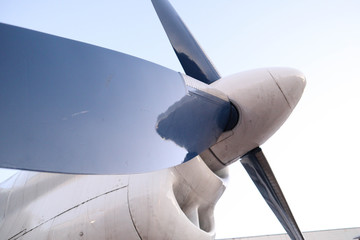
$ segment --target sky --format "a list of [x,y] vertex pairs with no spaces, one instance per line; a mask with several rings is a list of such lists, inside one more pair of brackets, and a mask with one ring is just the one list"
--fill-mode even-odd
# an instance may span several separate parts
[[[357,152],[360,132],[360,14],[360,2],[355,0],[303,1],[290,1],[226,0],[222,1],[208,0],[188,1],[172,0],[171,2],[222,76],[256,68],[279,66],[292,67],[301,70],[307,78],[307,86],[301,100],[288,120],[276,134],[265,143],[262,147],[302,231],[352,227],[359,227],[360,206],[359,175],[360,164]],[[117,1],[52,1],[38,0],[32,1],[0,0],[0,22],[16,25],[116,50],[154,62],[177,71],[183,72],[157,17],[150,1],[127,0]],[[230,168],[230,178],[227,189],[217,205],[215,216],[218,238],[259,235],[285,232],[260,195],[240,163],[234,163]],[[4,178],[6,173],[2,171],[0,175]]]

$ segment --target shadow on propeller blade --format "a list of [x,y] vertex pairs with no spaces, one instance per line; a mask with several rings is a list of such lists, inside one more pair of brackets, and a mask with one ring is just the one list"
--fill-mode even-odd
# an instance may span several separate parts
[[167,111],[159,115],[156,128],[157,132],[162,138],[171,140],[179,146],[185,148],[188,152],[184,162],[194,157],[199,154],[210,146],[216,143],[217,139],[221,134],[225,128],[229,119],[230,111],[230,103],[221,99],[201,91],[197,91],[195,92],[189,92],[189,95],[186,95],[167,109]]

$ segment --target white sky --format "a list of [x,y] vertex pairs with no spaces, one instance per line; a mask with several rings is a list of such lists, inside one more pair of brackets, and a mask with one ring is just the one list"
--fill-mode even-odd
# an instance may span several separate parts
[[[290,1],[226,0],[222,1],[208,0],[188,1],[173,0],[172,3],[219,71],[222,76],[254,68],[276,66],[287,66],[297,68],[304,72],[307,78],[307,86],[304,94],[293,114],[281,129],[262,147],[269,161],[300,227],[303,231],[360,226],[359,156],[357,155],[360,117],[360,1],[353,0],[323,1]],[[152,7],[150,1],[125,0],[119,1],[50,1],[40,0],[34,1],[0,0],[0,22],[16,25],[86,42],[126,53],[152,61],[178,71],[182,70]],[[278,233],[284,231],[239,163],[234,163],[231,169],[231,178],[229,186],[216,210],[217,237],[231,237]],[[0,172],[1,177],[6,173]]]

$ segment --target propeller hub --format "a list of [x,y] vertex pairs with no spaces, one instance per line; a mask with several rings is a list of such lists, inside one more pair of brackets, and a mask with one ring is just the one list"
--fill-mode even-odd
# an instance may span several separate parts
[[300,99],[306,84],[305,78],[303,74],[297,70],[289,68],[272,68],[270,69],[259,69],[240,73],[223,78],[211,84],[212,87],[225,93],[229,98],[232,103],[237,109],[239,113],[239,120],[235,127],[231,130],[223,133],[216,144],[211,147],[211,151],[216,159],[225,165],[237,160],[249,151],[261,145],[278,130],[288,117]]

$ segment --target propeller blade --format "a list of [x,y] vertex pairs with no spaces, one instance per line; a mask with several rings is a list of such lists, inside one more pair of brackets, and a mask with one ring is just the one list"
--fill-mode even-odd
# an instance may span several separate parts
[[220,76],[211,62],[199,45],[170,3],[166,0],[152,0],[152,2],[159,18],[177,56],[186,74],[205,83],[209,84],[221,78]]
[[181,163],[198,154],[215,143],[228,122],[230,107],[230,102],[219,94],[215,95],[200,89],[194,89],[187,86],[183,75],[153,63],[121,53],[79,42],[0,23],[0,134],[0,167],[53,172],[85,174],[124,174],[144,172],[170,167]]
[[304,239],[300,230],[293,216],[285,198],[277,181],[272,171],[268,162],[260,148],[256,148],[249,152],[242,157],[241,162],[251,178],[263,197],[278,219],[292,240],[302,240]]

